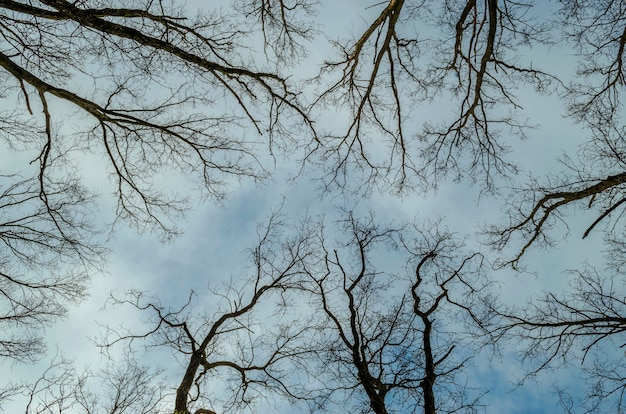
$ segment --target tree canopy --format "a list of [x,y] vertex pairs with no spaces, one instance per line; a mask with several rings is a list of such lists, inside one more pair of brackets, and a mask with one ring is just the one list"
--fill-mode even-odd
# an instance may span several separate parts
[[[97,341],[108,362],[83,374],[60,354],[38,378],[0,384],[0,405],[19,394],[26,398],[26,412],[154,412],[201,413],[252,410],[262,401],[316,411],[342,407],[364,412],[473,412],[484,408],[488,386],[472,381],[483,364],[514,351],[519,353],[520,384],[551,369],[576,369],[586,390],[582,398],[559,384],[554,389],[564,412],[622,412],[626,385],[622,351],[626,311],[624,300],[626,152],[621,94],[625,87],[626,9],[621,1],[403,0],[359,3],[318,0],[237,0],[206,3],[162,0],[0,0],[0,233],[0,357],[4,363],[34,363],[47,353],[46,331],[84,301],[97,274],[108,272],[119,248],[116,233],[130,231],[175,244],[191,214],[206,203],[231,208],[229,196],[246,193],[249,184],[282,189],[269,216],[248,253],[248,270],[232,267],[237,276],[206,273],[212,290],[200,292],[197,286],[176,286],[177,303],[163,288],[147,293],[149,282],[127,292],[112,292],[109,303],[147,317],[142,326],[108,326]],[[410,199],[435,200],[444,189],[469,194],[484,211],[498,211],[499,216],[469,217],[469,201],[456,197],[453,213],[467,222],[453,228],[454,217],[425,217]],[[242,254],[231,233],[243,232],[239,216],[231,223],[210,223],[202,239],[228,246],[233,257]],[[535,257],[543,251],[567,247],[574,238],[584,242],[586,258],[570,252],[560,275]],[[515,278],[525,278],[528,267],[538,275],[531,283],[540,291],[517,292],[518,304],[497,299],[500,287]],[[160,369],[150,353],[171,352],[182,371]],[[297,187],[314,194],[310,205],[293,207]],[[561,153],[547,166],[537,164],[549,144]],[[547,137],[537,110],[559,121]],[[247,202],[256,220],[268,214],[261,200]],[[398,218],[381,200],[405,207]]]

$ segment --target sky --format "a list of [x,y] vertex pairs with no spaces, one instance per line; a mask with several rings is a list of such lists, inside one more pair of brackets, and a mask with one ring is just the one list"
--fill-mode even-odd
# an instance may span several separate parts
[[[49,353],[34,365],[2,363],[0,381],[37,378],[57,352],[75,360],[76,366],[96,369],[103,360],[93,342],[107,324],[139,329],[143,326],[142,316],[125,308],[105,306],[110,293],[138,289],[158,297],[161,301],[175,307],[184,303],[190,291],[201,292],[246,273],[246,252],[257,240],[259,227],[273,210],[283,205],[281,211],[293,221],[306,215],[327,217],[329,221],[338,216],[338,207],[346,205],[364,213],[371,210],[380,221],[407,222],[420,221],[440,216],[451,230],[466,238],[467,247],[481,249],[478,224],[502,220],[502,199],[488,195],[479,197],[480,185],[462,181],[445,180],[436,191],[410,193],[399,197],[374,192],[370,197],[350,196],[337,192],[321,195],[315,169],[308,169],[292,183],[289,179],[300,170],[296,157],[271,159],[269,153],[260,156],[274,166],[271,179],[258,183],[232,181],[230,187],[231,193],[221,205],[209,202],[195,204],[187,217],[179,222],[183,235],[163,244],[155,233],[139,234],[123,225],[118,227],[108,244],[112,251],[106,269],[92,278],[89,298],[71,309],[67,317],[45,331]],[[517,362],[515,353],[507,351],[501,358],[477,357],[467,375],[480,387],[490,389],[483,399],[485,413],[554,413],[558,402],[552,391],[553,383],[564,384],[574,390],[581,385],[572,372],[565,370],[542,373],[518,388],[514,383],[525,371]],[[585,131],[563,117],[565,109],[557,96],[539,96],[532,91],[518,90],[518,94],[526,115],[537,127],[529,132],[528,140],[511,139],[511,157],[524,171],[517,179],[522,181],[527,171],[539,176],[564,170],[556,158],[564,152],[572,154],[585,138]],[[582,257],[592,263],[600,263],[602,259],[598,238],[582,241],[577,237],[589,219],[579,212],[572,212],[581,216],[580,230],[574,226],[565,242],[548,251],[531,251],[525,261],[530,274],[519,276],[508,270],[495,271],[489,275],[499,282],[499,299],[505,303],[516,303],[542,291],[560,291],[568,285],[565,269],[576,267]],[[320,31],[330,38],[343,38],[362,31],[371,17],[360,1],[343,0],[339,2],[322,2],[319,15]],[[86,182],[101,192],[99,220],[103,223],[110,222],[113,205],[108,182],[96,155],[84,160],[80,167]],[[526,51],[553,72],[572,72],[572,50],[553,48]],[[142,362],[163,364],[173,378],[178,372],[176,359],[166,354],[147,354],[142,356]],[[312,63],[327,55],[323,39],[293,75],[311,74]],[[0,166],[23,169],[26,157],[0,148]],[[327,129],[340,128],[345,121],[339,112],[318,121]],[[3,407],[4,412],[19,412],[25,401],[18,396]],[[430,108],[414,115],[416,124],[425,121],[429,115],[449,108]],[[182,177],[172,177],[173,186],[189,189]],[[280,413],[298,412],[296,408],[274,407]]]

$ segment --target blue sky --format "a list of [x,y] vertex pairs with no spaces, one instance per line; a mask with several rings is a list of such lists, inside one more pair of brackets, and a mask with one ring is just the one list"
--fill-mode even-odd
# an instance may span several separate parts
[[[446,226],[466,239],[468,248],[482,249],[477,234],[478,224],[502,220],[501,198],[488,196],[479,197],[480,185],[462,181],[444,180],[437,192],[411,193],[399,198],[377,192],[366,198],[335,192],[321,196],[315,178],[319,178],[319,171],[311,167],[292,184],[286,180],[296,174],[299,167],[295,156],[272,159],[267,152],[260,155],[269,167],[274,165],[273,178],[257,185],[247,181],[230,183],[231,194],[222,205],[195,202],[192,211],[179,224],[184,234],[163,245],[155,234],[139,234],[121,224],[108,244],[112,250],[109,264],[104,273],[94,275],[89,298],[71,310],[67,318],[45,331],[50,352],[41,362],[31,366],[3,364],[4,379],[31,379],[44,369],[55,349],[76,360],[77,366],[89,366],[96,370],[101,359],[92,341],[102,330],[101,325],[122,323],[129,328],[141,329],[142,321],[137,313],[118,308],[103,307],[110,292],[140,289],[159,297],[161,301],[175,307],[184,302],[190,290],[201,292],[246,272],[246,250],[257,240],[257,228],[272,210],[283,204],[282,212],[294,222],[306,215],[328,217],[328,223],[337,215],[337,206],[357,206],[357,211],[372,211],[380,221],[406,222],[421,221],[438,216],[443,217]],[[488,355],[478,355],[467,375],[489,391],[484,400],[486,413],[556,413],[557,400],[552,391],[553,383],[566,384],[574,390],[580,383],[570,371],[545,372],[516,389],[514,382],[524,371],[515,358],[514,352],[507,352],[502,359],[490,359]],[[512,147],[511,159],[518,163],[523,172],[517,179],[523,182],[526,172],[532,172],[536,176],[563,171],[563,167],[555,159],[564,152],[573,154],[578,144],[586,138],[585,131],[562,116],[565,110],[557,96],[539,96],[532,91],[521,90],[517,92],[529,122],[538,125],[524,142],[513,138],[507,140]],[[593,235],[583,242],[578,237],[592,218],[581,212],[572,212],[573,217],[581,218],[580,228],[572,227],[570,236],[556,248],[549,251],[531,251],[524,262],[535,275],[517,275],[507,270],[491,273],[492,278],[500,283],[500,299],[506,303],[518,303],[544,290],[559,291],[566,287],[568,280],[563,271],[578,265],[581,257],[593,263],[601,263],[600,239]],[[345,0],[340,2],[323,2],[319,18],[323,25],[319,30],[331,39],[348,37],[361,32],[371,17],[363,8],[362,2]],[[87,183],[100,191],[101,209],[99,218],[103,224],[111,220],[112,203],[106,175],[102,173],[95,155],[93,162],[84,160],[80,170]],[[552,71],[571,74],[571,50],[553,49],[524,51]],[[166,353],[155,356],[147,351],[142,361],[163,364],[173,379],[178,373],[177,360]],[[331,111],[318,121],[326,130],[341,129],[344,121],[341,111]],[[0,149],[0,165],[22,168],[27,157]],[[413,113],[413,121],[417,126],[432,115],[451,110],[437,104]],[[182,176],[169,177],[173,188],[192,191]],[[314,49],[306,62],[315,61],[328,54],[328,49]],[[24,401],[18,398],[4,406],[5,412],[18,411]],[[304,65],[292,75],[310,74],[310,66]],[[286,406],[280,413],[299,412]]]

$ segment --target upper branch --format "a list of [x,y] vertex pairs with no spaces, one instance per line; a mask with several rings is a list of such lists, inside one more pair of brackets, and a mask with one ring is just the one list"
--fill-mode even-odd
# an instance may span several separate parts
[[[515,266],[526,252],[529,247],[542,238],[546,237],[546,229],[550,227],[550,219],[559,215],[564,208],[584,199],[589,199],[588,207],[591,207],[597,197],[613,193],[619,194],[620,190],[626,182],[626,173],[621,173],[601,179],[595,180],[595,184],[583,186],[578,185],[581,189],[569,191],[546,191],[538,200],[534,201],[529,212],[525,212],[520,209],[512,214],[511,220],[513,224],[502,229],[494,226],[489,231],[492,244],[500,249],[509,243],[514,234],[519,233],[525,239],[521,248],[514,258],[502,264]],[[585,238],[597,224],[626,201],[621,197],[617,201],[610,199],[609,204],[598,216],[592,224],[587,228],[582,237]]]

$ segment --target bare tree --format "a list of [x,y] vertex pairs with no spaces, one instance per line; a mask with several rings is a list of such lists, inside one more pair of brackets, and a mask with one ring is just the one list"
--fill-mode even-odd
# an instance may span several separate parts
[[[16,1],[1,1],[2,51],[0,63],[9,84],[22,99],[22,107],[31,114],[38,110],[43,113],[42,128],[29,147],[38,152],[40,190],[43,203],[48,189],[44,180],[54,160],[50,155],[57,148],[63,148],[69,138],[55,129],[56,106],[66,102],[87,116],[76,138],[78,148],[103,155],[107,161],[115,184],[118,216],[138,227],[153,226],[167,234],[172,229],[165,219],[170,214],[182,212],[185,200],[167,196],[153,177],[166,171],[192,172],[205,195],[219,199],[223,196],[225,180],[231,177],[265,177],[253,140],[245,137],[245,130],[236,127],[247,121],[257,133],[268,132],[273,146],[288,133],[281,125],[283,112],[295,113],[306,123],[306,117],[284,79],[278,74],[253,68],[242,46],[245,35],[244,26],[234,29],[228,16],[220,12],[190,20],[172,3],[141,1],[128,5],[102,7],[96,3],[50,0],[33,4]],[[92,84],[91,89],[71,87],[66,78],[85,79]]]
[[147,297],[139,292],[131,292],[121,299],[112,298],[116,305],[129,305],[150,315],[149,329],[142,333],[111,331],[107,334],[103,346],[110,347],[119,342],[147,341],[145,346],[171,348],[183,362],[184,370],[176,390],[174,408],[177,413],[241,412],[245,409],[253,410],[258,400],[271,400],[276,394],[295,401],[311,399],[310,393],[300,392],[296,374],[291,371],[290,359],[299,358],[305,352],[302,343],[305,332],[312,329],[304,318],[305,312],[297,309],[290,296],[302,288],[303,279],[302,274],[303,262],[309,260],[309,236],[306,231],[291,238],[280,240],[282,224],[278,215],[273,215],[260,235],[259,243],[251,252],[253,274],[240,289],[233,284],[212,292],[212,301],[216,300],[222,306],[206,313],[192,303],[194,298],[205,296],[192,294],[182,307],[173,310],[161,304],[157,299]]
[[[336,42],[338,57],[326,62],[320,75],[323,91],[317,102],[347,108],[351,120],[343,132],[329,136],[322,151],[329,164],[327,183],[345,185],[348,177],[354,179],[355,170],[363,173],[363,182],[368,190],[378,185],[400,192],[417,186],[435,187],[448,173],[458,177],[465,175],[481,180],[492,190],[496,176],[516,171],[516,167],[504,157],[509,147],[499,132],[525,135],[525,125],[520,116],[521,108],[514,93],[515,85],[530,85],[541,91],[559,79],[540,70],[530,62],[524,61],[516,49],[521,46],[547,42],[548,22],[533,14],[533,4],[510,1],[447,1],[434,3],[406,0],[389,0],[370,6],[373,10],[371,24],[354,40]],[[440,121],[426,122],[421,133],[415,133],[414,118],[425,105],[420,104],[436,98],[453,101],[452,112]]]
[[[324,61],[312,89],[292,83],[297,61],[306,54],[306,42],[317,33],[314,0],[245,0],[235,9],[220,9],[192,18],[173,1],[132,1],[0,0],[0,76],[6,89],[0,92],[0,145],[28,159],[21,171],[0,170],[0,356],[28,362],[44,351],[41,329],[65,314],[67,306],[84,297],[90,273],[101,268],[105,255],[92,215],[99,204],[83,180],[85,151],[104,159],[114,195],[114,223],[121,220],[139,231],[157,231],[164,240],[177,234],[176,222],[190,204],[166,182],[182,175],[200,190],[192,195],[221,201],[235,179],[261,180],[270,174],[262,155],[304,149],[305,161],[322,162],[325,187],[399,193],[418,187],[435,188],[445,176],[482,180],[484,189],[493,190],[497,178],[517,170],[506,156],[509,134],[524,136],[527,126],[514,88],[531,85],[540,93],[561,86],[568,116],[591,133],[577,157],[564,158],[568,172],[532,182],[509,201],[508,222],[489,229],[492,245],[501,250],[522,239],[514,255],[500,264],[516,266],[531,246],[552,244],[551,230],[574,205],[594,211],[581,237],[603,230],[608,253],[606,280],[583,268],[568,300],[551,294],[528,315],[512,309],[499,315],[513,321],[501,333],[519,332],[559,352],[582,337],[594,338],[581,349],[592,350],[621,333],[621,293],[606,287],[622,276],[626,246],[621,218],[624,213],[626,172],[621,93],[624,85],[625,13],[622,1],[561,1],[549,19],[536,4],[510,0],[454,1],[388,0],[366,7],[368,21],[353,39],[332,39],[337,53]],[[308,370],[299,342],[314,325],[287,323],[288,298],[306,291],[324,311],[324,332],[332,332],[336,341],[314,348],[322,360],[339,365],[350,376],[334,378],[334,395],[345,392],[361,395],[375,412],[389,412],[388,394],[408,408],[423,407],[428,412],[474,406],[457,376],[468,360],[454,345],[466,340],[468,348],[490,317],[481,310],[488,301],[481,255],[456,256],[458,245],[446,232],[422,231],[414,242],[402,229],[387,229],[349,217],[346,221],[351,239],[339,249],[330,249],[321,230],[316,242],[308,231],[277,246],[272,223],[252,254],[255,271],[253,287],[215,292],[227,305],[202,317],[195,310],[194,296],[177,309],[135,292],[116,300],[152,315],[152,329],[141,333],[121,332],[107,344],[142,339],[155,346],[170,347],[185,358],[186,370],[177,389],[175,406],[178,411],[205,413],[218,401],[206,391],[207,379],[219,371],[231,393],[220,404],[225,410],[247,407],[267,390],[317,403],[318,395],[301,388],[283,364],[299,363]],[[573,82],[544,72],[524,56],[524,48],[565,39],[575,46],[581,62]],[[375,271],[373,249],[389,242],[412,266],[410,272]],[[347,112],[347,125],[318,136],[312,120],[328,109]],[[427,122],[414,123],[420,109],[440,100],[452,101],[453,111]],[[44,412],[50,407],[31,404],[52,382],[42,379],[33,390],[30,408]],[[468,336],[448,335],[439,322],[466,329]],[[220,354],[218,345],[229,338],[237,344],[236,352]],[[258,329],[262,314],[280,322],[273,329]],[[51,400],[55,409],[63,410],[69,392]],[[621,375],[604,369],[605,385]],[[59,375],[63,390],[79,389]],[[562,329],[557,336],[541,336],[550,329]],[[265,313],[265,299],[275,312]]]
[[22,383],[17,382],[12,382],[4,385],[0,390],[0,409],[4,409],[4,404],[9,402],[18,395],[23,392],[26,386]]
[[307,54],[305,41],[317,34],[314,17],[318,0],[247,0],[235,3],[235,7],[240,7],[243,13],[257,21],[263,37],[263,45],[266,55],[272,55],[281,63],[292,64]]
[[27,404],[25,408],[25,414],[81,413],[88,414],[107,413],[111,414],[138,413],[144,414],[161,412],[160,407],[165,388],[158,370],[139,365],[134,355],[126,354],[123,360],[114,362],[110,359],[103,368],[95,373],[86,370],[79,372],[71,361],[59,356],[55,357],[39,378],[27,387]]
[[[384,228],[374,223],[372,219],[359,220],[348,214],[341,228],[349,235],[345,243],[336,249],[331,249],[320,233],[320,248],[324,257],[321,268],[310,268],[309,273],[316,286],[314,294],[326,320],[317,336],[321,339],[314,344],[320,363],[320,367],[331,401],[336,398],[346,410],[346,401],[354,401],[353,410],[380,413],[421,411],[425,413],[466,411],[471,412],[479,407],[479,399],[485,391],[476,386],[468,386],[463,378],[463,370],[469,366],[471,358],[484,342],[478,338],[487,332],[486,325],[489,321],[489,309],[483,301],[490,301],[482,256],[478,254],[461,257],[461,246],[450,233],[434,224],[423,229],[413,228],[411,232],[402,229]],[[380,248],[399,248],[399,256],[382,258]],[[394,266],[405,260],[407,275],[394,274]],[[392,269],[377,270],[386,266]]]
[[199,187],[200,196],[220,200],[228,190],[229,179],[238,178],[262,179],[268,172],[260,156],[259,136],[265,133],[270,150],[290,140],[292,134],[302,132],[298,124],[312,127],[287,82],[280,74],[254,65],[247,48],[242,47],[247,35],[244,25],[233,26],[232,17],[220,11],[191,19],[174,3],[148,1],[119,2],[21,1],[0,1],[0,76],[3,81],[0,121],[0,147],[24,155],[36,168],[24,165],[5,167],[0,172],[0,303],[2,333],[0,355],[20,360],[31,359],[42,352],[41,329],[65,313],[67,305],[84,297],[90,274],[102,267],[105,252],[96,233],[104,228],[94,226],[94,215],[99,206],[83,179],[87,167],[81,159],[85,151],[105,160],[116,204],[114,221],[123,220],[141,232],[155,230],[165,239],[177,234],[176,219],[187,210],[187,199],[163,183],[174,173],[182,174]]
[[592,4],[568,0],[563,2],[560,12],[561,29],[567,40],[577,47],[577,51],[580,55],[577,77],[568,87],[569,110],[574,117],[593,127],[602,130],[607,126],[611,127],[621,122],[620,110],[621,102],[620,93],[625,83],[625,67],[626,31],[624,27],[625,18],[623,6],[619,1],[605,0]]
[[[575,78],[566,86],[565,101],[568,105],[567,114],[573,121],[581,123],[590,136],[581,147],[576,156],[566,155],[561,160],[568,170],[559,175],[532,181],[527,185],[517,190],[519,197],[509,197],[509,217],[506,225],[491,228],[492,243],[499,249],[506,247],[519,235],[522,239],[523,246],[514,257],[502,264],[516,265],[531,245],[550,245],[553,240],[550,234],[555,224],[561,222],[567,224],[567,212],[574,208],[591,210],[586,228],[579,236],[585,239],[593,230],[604,230],[610,248],[620,248],[623,237],[622,226],[616,226],[624,212],[626,173],[624,132],[625,128],[620,109],[622,105],[621,92],[625,83],[624,52],[626,45],[626,32],[624,26],[626,15],[621,2],[608,0],[592,4],[574,1],[563,1],[555,19],[565,40],[574,45],[580,58]],[[612,260],[619,254],[609,254]]]
[[[558,18],[565,38],[573,43],[581,57],[575,79],[568,83],[565,98],[571,119],[580,123],[589,136],[574,156],[564,155],[561,161],[567,169],[559,175],[532,180],[509,197],[506,222],[488,228],[491,243],[499,252],[508,249],[514,253],[501,260],[500,265],[518,267],[532,248],[551,246],[558,243],[558,231],[564,229],[573,236],[585,239],[595,232],[605,240],[594,238],[593,245],[607,257],[601,269],[584,264],[568,273],[572,279],[571,285],[562,292],[547,292],[524,307],[508,309],[503,315],[507,322],[503,332],[511,335],[517,343],[523,344],[522,360],[529,365],[527,375],[535,375],[546,369],[563,366],[579,370],[587,385],[585,394],[575,395],[562,388],[557,389],[565,412],[620,412],[624,410],[625,375],[623,371],[624,294],[624,227],[626,168],[621,94],[624,84],[625,11],[621,2],[603,1],[593,4],[564,0]],[[579,213],[575,222],[568,214],[575,210]]]
[[33,361],[46,349],[41,337],[43,328],[66,314],[68,304],[77,303],[85,297],[90,273],[101,268],[106,252],[94,238],[96,230],[92,223],[92,196],[83,188],[78,186],[69,178],[63,181],[45,180],[47,191],[45,204],[41,202],[39,181],[32,179],[20,179],[15,176],[0,176],[0,281],[0,356],[17,361]]
[[619,242],[621,232],[615,225],[617,221],[610,218],[613,212],[618,220],[623,214],[620,208],[625,200],[622,194],[626,180],[626,173],[622,172],[614,175],[604,176],[605,172],[596,171],[591,175],[585,176],[581,174],[574,180],[568,180],[561,177],[555,179],[555,183],[548,186],[544,186],[536,182],[517,192],[520,197],[510,197],[509,202],[507,225],[492,225],[487,230],[490,244],[500,251],[512,245],[517,237],[521,238],[522,245],[512,259],[502,260],[502,265],[516,266],[527,251],[532,245],[549,246],[554,244],[549,232],[559,223],[567,224],[566,214],[568,210],[576,206],[583,209],[595,209],[586,229],[580,235],[584,240],[600,223],[607,222],[606,229],[609,242]]
[[[131,292],[120,298],[112,298],[113,304],[131,307],[149,316],[144,332],[108,329],[101,344],[107,349],[119,343],[142,344],[151,352],[166,347],[185,363],[174,399],[174,410],[181,413],[217,413],[257,409],[259,401],[283,398],[313,412],[332,409],[338,401],[355,401],[354,409],[379,413],[422,410],[426,413],[476,410],[484,390],[476,385],[468,385],[464,373],[474,355],[492,340],[488,326],[493,305],[482,254],[463,256],[462,245],[437,222],[424,227],[382,228],[369,219],[361,221],[348,214],[340,229],[348,234],[338,249],[329,249],[323,220],[305,219],[292,237],[285,236],[279,215],[272,216],[251,253],[254,273],[245,287],[237,288],[233,283],[212,292],[212,300],[200,300],[204,295],[192,294],[181,307],[171,308],[139,292]],[[382,256],[385,250],[398,254],[391,258]],[[378,272],[378,259],[387,269]],[[401,276],[396,270],[408,272]]]
[[544,369],[565,366],[581,368],[588,385],[586,394],[570,396],[564,386],[557,389],[566,412],[622,412],[626,407],[626,373],[624,369],[623,359],[626,346],[623,335],[626,330],[626,305],[623,274],[616,274],[612,268],[599,270],[586,265],[582,270],[571,271],[572,280],[570,288],[559,294],[547,292],[541,297],[531,301],[522,307],[502,309],[496,312],[504,319],[502,325],[498,328],[499,334],[508,336],[515,344],[523,346],[521,356],[528,369],[525,378],[536,375]]
[[[624,282],[624,192],[626,180],[622,158],[622,138],[616,135],[599,138],[583,147],[577,159],[566,158],[567,173],[546,180],[542,184],[535,180],[508,200],[509,208],[505,224],[495,225],[488,229],[491,244],[499,251],[514,251],[503,256],[498,266],[524,267],[524,260],[532,248],[552,246],[559,243],[558,230],[565,229],[571,237],[587,238],[594,232],[603,235],[588,241],[590,250],[604,253],[605,259],[600,270],[584,263],[567,274],[574,280],[561,292],[548,291],[525,306],[509,309],[503,313],[505,328],[499,332],[513,336],[512,348],[522,345],[521,358],[527,368],[526,378],[554,368],[566,367],[580,374],[586,386],[585,390],[568,391],[565,387],[557,387],[563,410],[568,413],[583,412],[589,413],[621,412],[625,409],[624,398],[626,375],[623,371],[623,336],[626,317]],[[579,214],[575,222],[569,215],[575,208]]]

